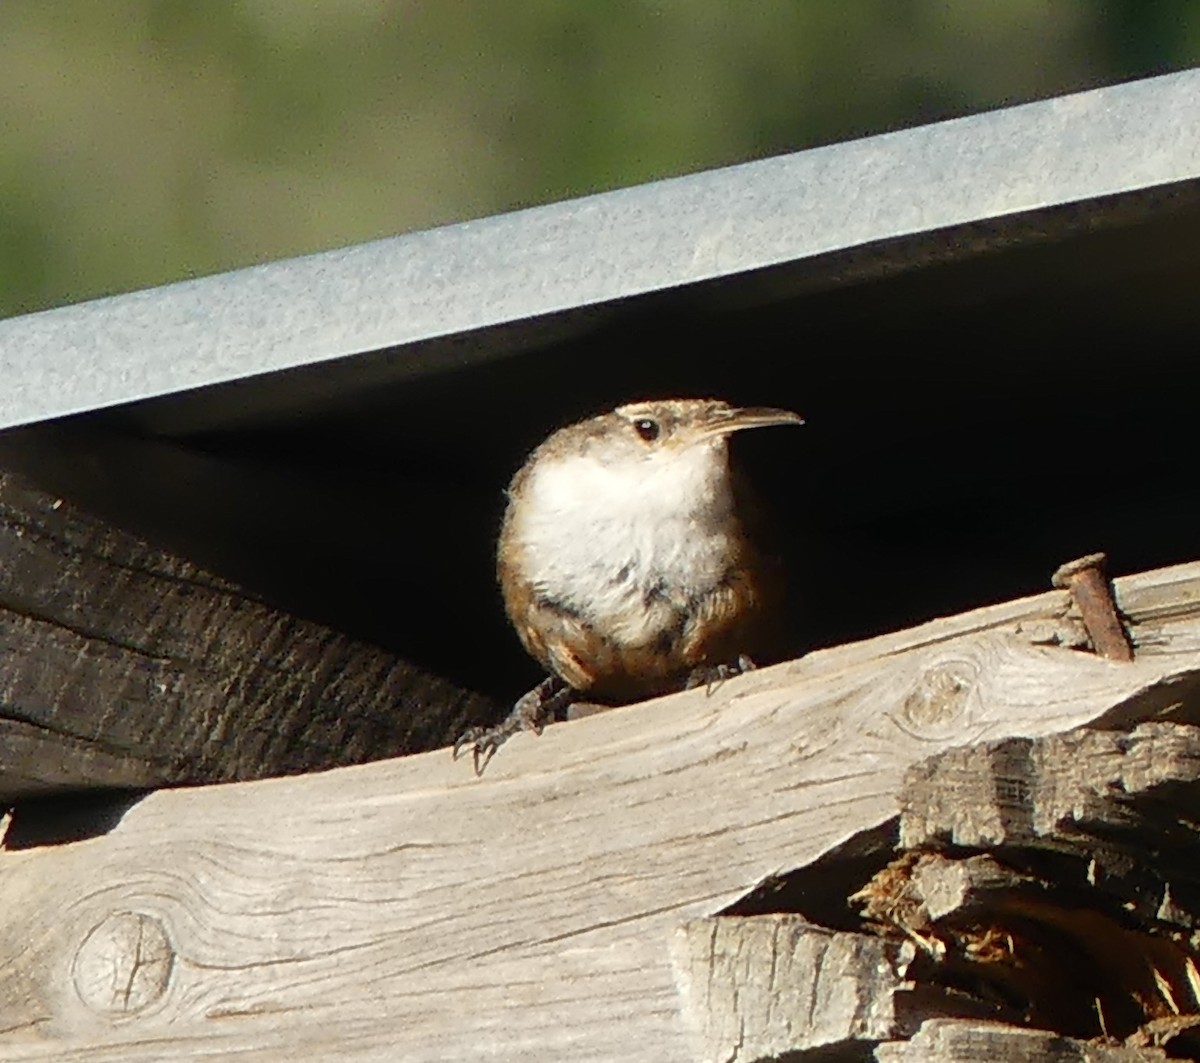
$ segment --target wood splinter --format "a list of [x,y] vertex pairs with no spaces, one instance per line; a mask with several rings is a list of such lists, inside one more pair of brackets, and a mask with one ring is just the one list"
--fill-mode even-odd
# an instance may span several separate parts
[[1133,660],[1133,649],[1118,612],[1110,584],[1105,574],[1106,554],[1094,553],[1064,564],[1053,573],[1051,582],[1054,587],[1068,590],[1081,615],[1082,620],[1093,647],[1098,655],[1110,660],[1127,662]]

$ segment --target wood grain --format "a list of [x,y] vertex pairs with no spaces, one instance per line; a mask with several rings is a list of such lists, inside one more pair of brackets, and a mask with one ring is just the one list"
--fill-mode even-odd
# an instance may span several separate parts
[[834,845],[895,815],[903,774],[915,762],[954,745],[1007,736],[1056,733],[1115,712],[1139,719],[1176,704],[1200,675],[1200,564],[1129,578],[1118,585],[1122,607],[1133,619],[1139,659],[1124,665],[1044,642],[1058,631],[1072,635],[1065,592],[1053,592],[829,651],[727,682],[710,695],[699,690],[609,712],[512,740],[480,780],[445,751],[303,777],[154,793],[133,807],[107,836],[72,844],[0,854],[0,898],[8,915],[0,926],[0,1060],[144,1061],[197,1056],[275,1063],[285,1059],[542,1059],[682,1061],[695,1058],[671,956],[671,938],[685,921],[716,914],[768,877],[807,864]]
[[149,788],[180,783],[242,780],[307,771],[433,748],[460,733],[467,723],[498,714],[495,705],[397,656],[285,611],[41,489],[25,476],[0,466],[0,801],[0,805],[37,797],[102,788]]
[[994,1063],[1069,1063],[1167,1063],[1168,1055],[1161,1048],[1102,1045],[1069,1038],[1041,1030],[1021,1030],[995,1023],[960,1020],[930,1020],[911,1041],[880,1045],[875,1054],[880,1063],[979,1063],[982,1059]]
[[785,913],[744,918],[724,917],[689,921],[675,934],[672,944],[685,1017],[694,1032],[694,1059],[715,1060],[773,1058],[800,1051],[862,1048],[861,1042],[891,1041],[909,1032],[898,1019],[895,998],[904,994],[904,971],[913,950],[912,944],[887,941],[876,935],[830,931]]

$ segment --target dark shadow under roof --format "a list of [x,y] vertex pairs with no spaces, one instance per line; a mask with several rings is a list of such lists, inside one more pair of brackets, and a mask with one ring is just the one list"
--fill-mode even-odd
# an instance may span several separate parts
[[1193,71],[45,313],[0,322],[0,421],[11,426],[89,409],[93,412],[1,436],[0,459],[33,469],[41,482],[295,610],[396,649],[467,685],[509,698],[535,676],[502,619],[491,570],[503,486],[528,449],[556,425],[622,400],[656,394],[708,394],[799,409],[809,420],[804,431],[744,440],[741,455],[779,509],[794,571],[798,646],[836,642],[1047,587],[1050,571],[1067,558],[1106,548],[1118,574],[1200,556],[1195,430],[1200,299],[1200,72]]

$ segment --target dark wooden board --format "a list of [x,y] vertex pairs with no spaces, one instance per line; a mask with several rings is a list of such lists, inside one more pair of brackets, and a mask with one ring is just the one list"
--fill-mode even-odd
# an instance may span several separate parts
[[0,802],[93,788],[142,788],[183,783],[243,780],[339,766],[435,748],[452,740],[467,722],[496,715],[496,706],[378,648],[280,610],[175,555],[169,554],[37,487],[17,472],[0,470]]

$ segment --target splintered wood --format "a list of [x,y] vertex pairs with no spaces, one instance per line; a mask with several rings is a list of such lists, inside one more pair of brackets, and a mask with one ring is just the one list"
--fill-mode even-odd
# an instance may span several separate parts
[[135,1063],[198,1057],[252,1063],[411,1059],[678,1063],[765,1058],[928,1060],[1154,1060],[1191,1054],[1197,994],[1193,936],[1198,903],[1193,725],[1200,721],[1200,564],[1119,580],[1118,597],[1137,650],[1133,662],[1106,661],[1083,649],[1067,592],[1059,590],[820,653],[721,684],[514,737],[481,780],[444,751],[308,776],[153,793],[110,816],[102,834],[81,841],[0,852],[0,1062]]
[[[1200,808],[1200,727],[1149,721],[1127,732],[1084,730],[1037,739],[1011,739],[948,751],[912,768],[901,793],[900,852],[848,898],[865,921],[861,932],[835,932],[792,915],[700,920],[685,927],[684,984],[703,986],[703,1000],[693,992],[709,1046],[751,1044],[751,1057],[866,1042],[897,1042],[875,1053],[880,1060],[1148,1059],[1200,1058],[1200,856],[1194,827]],[[788,1017],[765,1022],[760,1014],[773,1005]],[[762,969],[761,978],[746,975],[752,964]],[[804,870],[793,885],[803,895]]]
[[[994,1017],[1083,1037],[1145,1041],[1155,1021],[1200,1015],[1200,976],[1196,930],[1200,923],[1200,865],[1194,818],[1200,809],[1200,727],[1151,721],[1124,733],[1090,729],[1036,740],[1012,739],[949,752],[912,769],[903,792],[900,837],[905,851],[857,894],[865,919],[920,944],[923,962],[911,975],[944,984],[992,1009]],[[1189,1024],[1158,1030],[1175,1052],[1200,1047]]]

